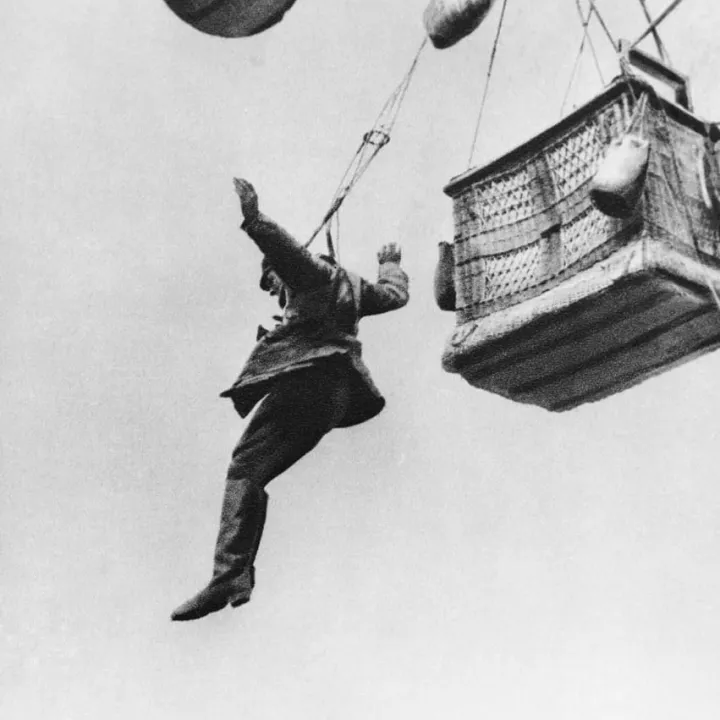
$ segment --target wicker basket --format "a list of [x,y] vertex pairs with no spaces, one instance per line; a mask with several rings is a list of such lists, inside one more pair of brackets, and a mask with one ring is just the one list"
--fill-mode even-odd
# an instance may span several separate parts
[[[445,189],[454,202],[454,239],[457,327],[442,358],[445,370],[459,373],[472,385],[553,410],[563,410],[607,396],[720,344],[720,315],[708,287],[720,283],[720,248],[717,217],[704,198],[703,160],[716,170],[713,146],[720,136],[717,127],[703,122],[683,108],[659,97],[650,85],[635,79],[621,79],[559,124],[487,166],[455,178]],[[651,146],[644,192],[635,212],[626,219],[605,216],[591,204],[588,187],[609,142],[624,132],[640,99],[646,92],[648,100],[643,123]]]

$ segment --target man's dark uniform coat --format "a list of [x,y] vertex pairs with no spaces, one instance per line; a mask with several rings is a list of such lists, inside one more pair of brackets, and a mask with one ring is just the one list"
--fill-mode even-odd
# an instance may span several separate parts
[[333,357],[345,363],[352,388],[351,405],[338,427],[355,425],[373,417],[381,411],[385,403],[361,357],[361,344],[357,339],[359,321],[362,317],[383,313],[403,307],[408,302],[408,278],[397,262],[384,262],[379,266],[377,283],[370,283],[357,275],[313,255],[299,245],[278,225],[262,215],[251,224],[245,223],[242,227],[258,245],[287,287],[287,296],[282,323],[261,338],[251,354],[243,370],[232,387],[220,395],[232,398],[239,413],[245,417],[279,377],[302,370],[317,364],[319,360]]

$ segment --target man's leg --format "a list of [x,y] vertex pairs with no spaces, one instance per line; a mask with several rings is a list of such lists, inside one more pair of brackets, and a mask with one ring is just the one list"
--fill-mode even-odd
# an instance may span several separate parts
[[258,408],[234,451],[228,472],[215,554],[213,577],[208,587],[173,613],[173,620],[196,619],[231,604],[237,606],[249,601],[254,582],[254,563],[263,529],[267,504],[266,485],[314,448],[325,435],[340,422],[347,409],[350,397],[350,388],[345,368],[332,362],[280,380]]

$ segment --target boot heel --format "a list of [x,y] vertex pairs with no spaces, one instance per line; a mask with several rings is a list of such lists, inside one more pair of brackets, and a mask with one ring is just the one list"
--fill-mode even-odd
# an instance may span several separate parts
[[230,600],[230,605],[234,608],[238,607],[247,603],[250,601],[250,593],[246,593],[237,596]]
[[255,570],[252,566],[246,570],[241,577],[240,587],[234,595],[229,598],[230,604],[233,607],[238,607],[249,602],[255,583]]

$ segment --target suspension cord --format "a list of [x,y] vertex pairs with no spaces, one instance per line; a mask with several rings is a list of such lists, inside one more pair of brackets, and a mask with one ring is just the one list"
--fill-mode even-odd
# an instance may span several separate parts
[[[655,26],[653,27],[652,32],[661,60],[667,64],[671,61],[660,36]],[[648,22],[652,27],[653,20],[647,7],[646,0],[639,0],[640,4],[641,5],[645,16]]]
[[583,35],[578,52],[575,59],[566,91],[561,105],[560,116],[563,116],[567,101],[571,91],[585,46],[586,41],[589,42],[592,52],[596,67],[603,86],[605,83],[592,40],[589,35],[589,23],[593,13],[593,7],[590,6],[585,17],[580,4],[580,0],[575,0],[577,9],[583,30]]
[[471,167],[474,154],[486,101],[494,65],[495,58],[499,43],[500,35],[502,30],[505,13],[507,5],[507,0],[503,0],[503,4],[494,42],[492,49],[481,102],[468,161],[468,168]]
[[[594,61],[596,68],[602,84],[604,87],[605,82],[594,43],[591,37],[587,31],[587,39]],[[583,22],[582,7],[581,9],[580,0],[576,0],[576,6],[581,22]],[[592,10],[592,5],[587,18],[584,22],[584,26],[589,23]]]
[[589,0],[590,5],[593,12],[605,33],[609,41],[613,48],[617,51],[617,43],[614,37],[610,32],[607,25],[602,16],[594,0]]
[[[364,136],[359,147],[347,168],[330,203],[330,207],[305,245],[307,249],[324,227],[329,230],[329,222],[338,212],[344,201],[380,151],[391,140],[391,133],[394,127],[409,86],[414,74],[421,54],[427,43],[427,37],[425,37],[416,53],[409,69],[383,106],[372,127]],[[331,237],[328,233],[328,251],[334,256]]]
[[[336,253],[339,261],[340,255],[340,214],[336,213],[333,219],[335,224],[335,235],[336,243],[335,241]],[[329,242],[333,241],[329,237]],[[328,225],[328,234],[330,231]]]
[[666,10],[661,13],[649,26],[631,45],[631,47],[635,47],[648,35],[654,32],[658,25],[675,9],[679,6],[682,0],[674,0]]

